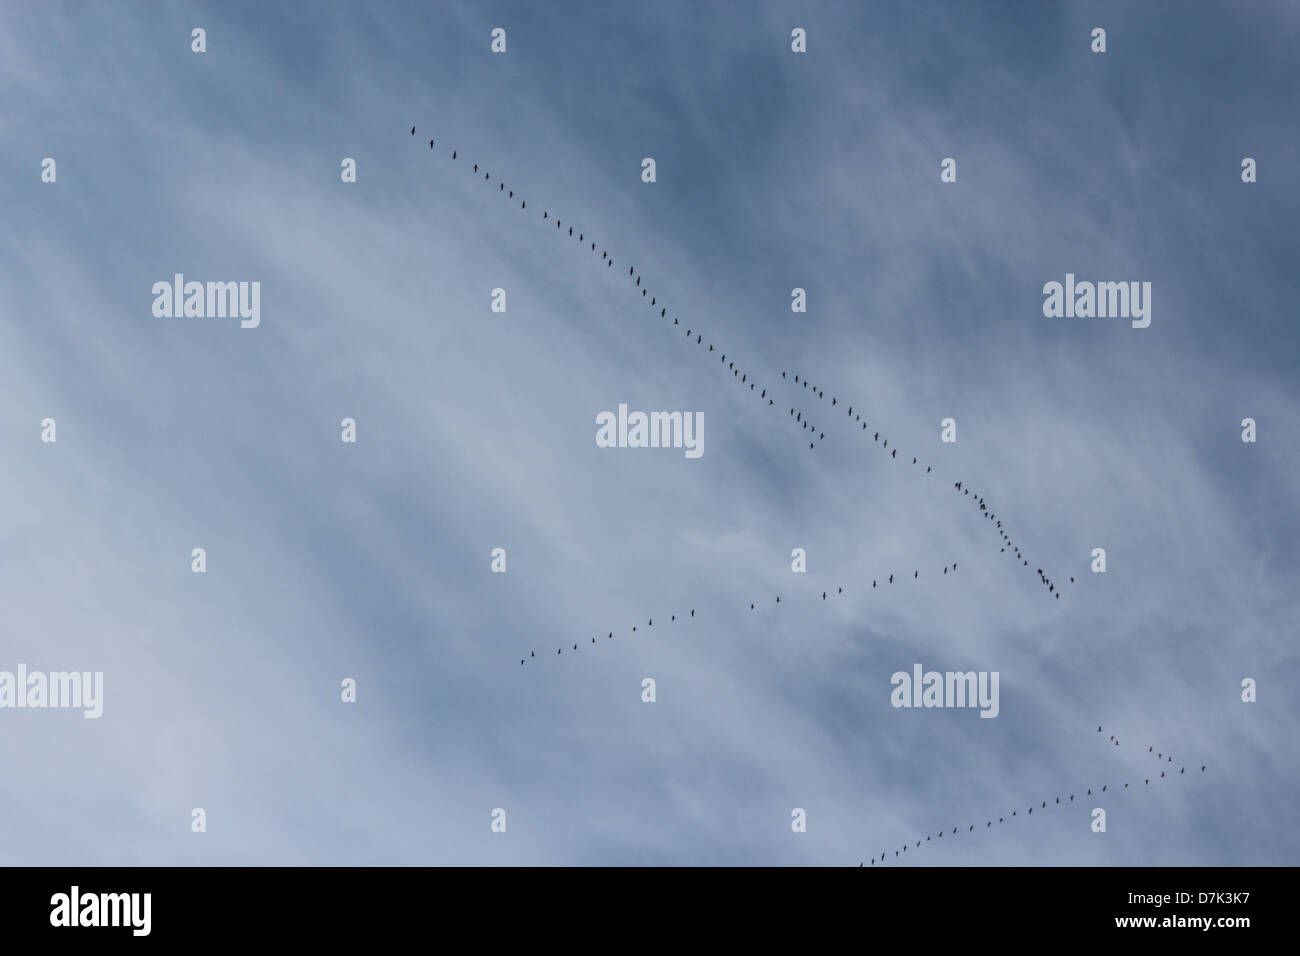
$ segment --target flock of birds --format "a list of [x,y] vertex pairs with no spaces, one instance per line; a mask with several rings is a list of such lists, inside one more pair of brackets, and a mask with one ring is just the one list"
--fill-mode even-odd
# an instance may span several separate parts
[[[707,346],[707,353],[718,353],[720,361],[733,376],[734,381],[768,407],[776,407],[774,390],[758,382],[751,370],[738,366],[734,353],[728,362],[728,353],[713,342],[705,342],[702,331],[693,325],[682,326],[679,316],[673,316],[671,325],[684,329],[685,340],[703,350]],[[1029,568],[1029,562],[982,497],[974,493],[959,480],[953,485],[957,491],[971,498],[982,515],[993,523],[1001,539],[1001,552],[1022,561],[1022,567]],[[789,407],[788,418],[809,440],[809,451],[825,438],[825,431],[813,423],[805,410],[796,405]],[[667,309],[657,295],[651,295],[643,276],[632,265],[628,270],[628,278],[651,310],[658,309],[658,317],[667,320]],[[584,230],[575,229],[571,222],[566,234],[595,255],[598,243],[588,239]],[[806,376],[793,374],[794,385],[809,389],[818,401],[824,401],[824,389],[812,386]],[[871,436],[891,460],[897,461],[898,446],[889,449],[889,441],[877,429]],[[846,413],[853,422],[861,425],[859,432],[865,435],[871,427],[860,412],[854,412],[854,405],[846,404]],[[1049,594],[1059,600],[1061,592],[1056,583],[1040,569],[1036,571]],[[541,222],[554,222],[557,231],[565,236],[565,228],[560,216],[551,217],[548,209],[543,209]],[[498,178],[498,192],[512,202],[515,192]],[[599,256],[612,269],[615,260],[603,247]],[[467,160],[463,162],[477,176],[480,166]],[[490,172],[484,169],[482,173],[484,183],[492,183]],[[933,465],[926,464],[921,476],[933,474]],[[526,199],[520,197],[520,211],[527,210]],[[459,162],[457,149],[450,152],[451,160]],[[839,406],[838,398],[832,395],[831,407]],[[430,150],[436,147],[436,138],[429,139]],[[788,383],[790,379],[786,371],[781,372],[782,379]],[[913,455],[912,466],[918,466],[922,463]],[[417,132],[413,125],[411,135]]]
[[[1022,561],[1022,567],[1029,568],[1029,562],[1003,526],[1003,521],[990,509],[983,496],[963,486],[963,482],[959,480],[954,483],[954,489],[970,499],[984,518],[992,522],[1001,540],[1001,552]],[[1042,583],[1057,600],[1062,593],[1054,581],[1039,567],[1036,572]],[[873,443],[880,444],[882,451],[887,452],[891,460],[897,460],[897,444],[891,452],[887,437],[882,444],[880,432],[876,431],[872,436]],[[862,423],[861,432],[867,432],[868,422],[862,421],[860,413],[855,415],[851,403],[847,408],[847,415],[856,423]],[[808,379],[796,373],[792,376],[794,383],[806,389],[810,387]],[[820,401],[824,401],[824,390],[812,384],[810,393]],[[914,466],[921,464],[915,455],[910,463]],[[931,474],[932,466],[926,465],[924,474]],[[833,408],[839,403],[833,395],[831,404]],[[787,371],[782,371],[782,378],[787,380]],[[1074,577],[1069,577],[1069,583],[1075,583]]]
[[[1172,766],[1173,762],[1171,755],[1155,751],[1154,746],[1149,746],[1147,752],[1163,765],[1159,777],[1143,777],[1143,786],[1150,786],[1153,780],[1171,779],[1175,776],[1186,776],[1186,766],[1180,765],[1177,774],[1173,774]],[[951,831],[941,830],[933,838],[928,834],[912,843],[906,844],[893,852],[897,859],[909,849],[919,849],[923,843],[929,843],[942,838],[947,833],[951,836],[959,835],[959,826],[954,826]],[[1047,800],[1042,800],[1038,809],[1041,811],[1059,805],[1069,806],[1075,802],[1076,793],[1069,793],[1064,805],[1060,795],[1056,795],[1054,800],[1050,805]],[[1017,810],[1013,809],[1008,816],[997,816],[998,825],[1004,825],[1008,820],[1018,818]],[[889,852],[883,851],[879,858],[872,857],[870,861],[871,865],[887,862]],[[1115,735],[1110,735],[1109,742],[1116,747],[1121,745]],[[1108,793],[1109,784],[1104,784],[1095,792]],[[993,819],[989,817],[986,821],[986,831],[993,827]],[[976,831],[976,824],[972,823],[968,825],[967,834]],[[1115,792],[1122,792],[1130,789],[1130,782],[1124,782],[1121,790]],[[1035,809],[1031,804],[1027,809],[1026,816],[1031,816]],[[1085,796],[1094,795],[1094,788],[1087,788]],[[1200,772],[1205,773],[1206,765],[1201,765]],[[1097,733],[1103,733],[1103,728],[1099,725]]]
[[[886,586],[894,585],[897,575],[890,573],[887,578],[872,579],[872,588],[877,589],[883,580]],[[835,592],[821,591],[821,600],[825,601],[830,597],[836,597],[844,595],[844,586],[838,586]],[[954,562],[950,565],[945,565],[942,571],[942,576],[947,576],[950,571],[955,575],[958,563]],[[536,651],[532,650],[527,658],[520,658],[520,666],[524,665],[527,660],[536,658]],[[695,620],[695,610],[691,608],[689,616],[684,616],[683,621]],[[749,606],[751,613],[759,610],[759,603],[751,602]],[[781,598],[778,593],[772,606],[781,605]],[[919,580],[919,569],[914,569],[913,580]],[[579,650],[580,644],[576,642],[572,645],[571,652]],[[615,639],[615,633],[611,630],[607,635],[607,640]],[[676,614],[671,614],[669,624],[676,622]],[[653,618],[649,618],[646,627],[653,627]],[[591,637],[590,644],[598,644],[597,637]],[[557,656],[562,655],[563,648],[559,647],[556,652]],[[637,633],[637,625],[631,627],[631,633]],[[906,580],[904,576],[897,577],[899,581]]]
[[[721,364],[731,373],[735,382],[760,402],[766,401],[766,407],[776,407],[774,390],[760,383],[750,370],[738,365],[735,356],[728,362],[728,354],[712,341],[705,342],[702,330],[693,325],[683,326],[678,316],[672,316],[672,327],[683,328],[686,342],[710,353],[717,353]],[[953,488],[964,497],[969,497],[981,516],[990,521],[1001,539],[1001,551],[1022,562],[1021,566],[1028,569],[1030,562],[985,500],[959,479]],[[825,431],[813,423],[803,408],[793,404],[789,409],[788,418],[809,440],[809,452],[825,439]],[[658,295],[651,295],[642,275],[630,265],[627,275],[634,291],[639,289],[641,297],[651,310],[658,309],[658,317],[667,321],[667,306],[660,303]],[[571,238],[595,255],[598,243],[588,239],[585,230],[577,230],[571,223],[566,230],[559,216],[551,217],[549,209],[543,209],[541,222],[554,222],[556,231]],[[805,375],[793,374],[793,384],[811,392],[818,401],[825,401],[824,389],[813,386]],[[1036,572],[1048,594],[1060,599],[1062,588],[1039,567]],[[845,404],[846,413],[853,423],[862,425],[858,432],[864,435],[873,428],[851,404]],[[882,440],[879,430],[872,431],[872,442],[880,445],[891,461],[898,461],[898,445],[890,450],[888,438]],[[913,844],[906,844],[894,852],[896,858],[910,848],[919,849],[923,842],[932,842],[932,836],[927,834]],[[515,194],[503,181],[497,180],[498,192],[512,202]],[[602,247],[600,257],[608,269],[614,267],[614,258]],[[947,831],[953,836],[959,834],[959,827],[954,826],[950,831],[940,830],[933,839],[941,839]],[[887,851],[871,859],[871,865],[887,861]],[[1001,816],[996,819],[999,825],[1018,816],[1014,808],[1009,817]],[[943,567],[943,575],[957,571],[957,563]],[[481,171],[478,163],[471,164],[466,160],[463,165],[470,166],[475,176]],[[1156,758],[1172,765],[1172,757],[1158,752]],[[917,472],[922,477],[933,473],[933,466],[926,463],[924,472]],[[482,174],[484,183],[492,182],[490,173],[484,168]],[[910,465],[918,468],[923,463],[914,455]],[[520,660],[521,666],[536,656],[536,651],[531,651],[529,657]],[[792,380],[787,371],[781,371],[782,380],[788,383]],[[1068,793],[1066,802],[1067,806],[1075,801],[1075,793]],[[885,586],[892,585],[896,579],[894,574],[889,574]],[[521,195],[519,209],[523,211],[527,209],[526,201]],[[692,608],[684,620],[694,620],[696,611]],[[450,154],[451,160],[459,162],[457,151],[453,149]],[[839,406],[838,398],[832,394],[831,407]],[[1037,809],[1044,810],[1050,805],[1043,799]],[[436,140],[432,137],[429,141],[430,150],[436,148]],[[986,822],[986,829],[992,829],[993,821],[991,817]],[[1168,771],[1162,769],[1158,779],[1165,779]],[[1061,796],[1056,796],[1052,806],[1061,804]],[[758,603],[751,603],[750,611],[758,611]],[[1119,746],[1119,741],[1112,735],[1110,739],[1114,746]],[[1034,808],[1031,804],[1027,809],[1026,816],[1032,815]],[[670,614],[669,623],[676,623],[676,614]],[[579,643],[573,643],[570,652],[579,650]],[[919,568],[913,573],[913,580],[919,580]],[[780,595],[775,595],[774,605],[781,604]],[[1099,792],[1107,792],[1109,786],[1103,783]],[[970,823],[967,832],[974,832],[976,824]],[[872,581],[873,589],[879,586],[880,578]],[[609,631],[606,640],[612,640],[616,633]],[[843,586],[837,588],[835,595],[843,595]],[[830,592],[822,592],[822,600],[827,600]],[[1179,767],[1179,776],[1185,775],[1185,767]],[[1144,778],[1144,785],[1150,785],[1152,778]],[[647,629],[653,626],[653,617],[646,624]],[[598,644],[597,637],[591,637],[591,644]],[[556,652],[557,657],[564,652],[561,646]],[[1075,577],[1069,577],[1069,584],[1075,584]],[[1130,783],[1124,782],[1123,790],[1129,789]],[[413,125],[410,135],[415,136],[416,129]],[[1148,753],[1156,753],[1153,748],[1148,748]],[[637,627],[633,626],[630,631],[635,634]],[[1090,787],[1085,795],[1093,795]]]
[[[734,354],[730,362],[720,346],[704,341],[702,331],[695,327],[682,327],[679,317],[673,316],[672,325],[683,328],[685,339],[689,342],[694,338],[694,344],[702,349],[707,345],[707,352],[720,354],[719,360],[733,375],[733,380],[745,387],[761,401],[766,399],[768,408],[775,406],[774,393],[770,394],[768,388],[759,386],[750,371],[738,367]],[[656,295],[651,295],[642,275],[633,266],[629,266],[628,279],[633,282],[633,291],[640,290],[640,296],[652,310],[658,308],[660,318],[668,319],[666,305],[661,304]],[[796,425],[810,437],[809,450],[813,449],[816,443],[824,438],[824,433],[809,421],[798,408],[792,408],[790,413]],[[567,228],[567,236],[573,238],[580,246],[587,246],[594,256],[598,243],[587,238],[585,231],[576,229],[571,223]],[[551,217],[548,209],[543,209],[541,222],[554,222],[557,231],[565,235],[563,221],[559,216]],[[515,192],[498,179],[498,192],[513,201]],[[599,256],[608,268],[612,268],[615,260],[603,247]],[[476,176],[480,171],[479,164],[465,162]],[[484,183],[491,183],[490,174],[485,168],[482,172]],[[520,211],[527,210],[526,200],[521,196]],[[458,161],[458,151],[453,149],[450,155],[453,161]],[[436,140],[430,139],[429,144],[431,149],[435,148]],[[410,133],[414,137],[416,127]]]

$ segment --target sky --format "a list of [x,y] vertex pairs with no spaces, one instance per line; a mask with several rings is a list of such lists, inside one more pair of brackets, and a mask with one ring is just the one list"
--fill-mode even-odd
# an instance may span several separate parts
[[[5,375],[0,414],[0,670],[103,672],[103,711],[0,708],[0,860],[17,865],[858,865],[1297,865],[1300,857],[1296,623],[1300,484],[1296,243],[1300,10],[1293,3],[101,3],[0,4],[0,358]],[[703,413],[705,453],[596,446],[596,415],[619,407]],[[1044,283],[1081,280],[1151,282],[1151,323],[1044,316]],[[999,673],[999,712],[891,706],[892,674],[924,669]],[[187,280],[260,282],[261,321],[155,316],[153,283]],[[957,482],[985,497],[1032,566],[1011,559]],[[721,352],[776,402],[769,407],[717,359]],[[571,224],[615,259],[612,268],[566,233]],[[788,409],[817,423],[816,448]],[[669,317],[641,298],[632,267]]]

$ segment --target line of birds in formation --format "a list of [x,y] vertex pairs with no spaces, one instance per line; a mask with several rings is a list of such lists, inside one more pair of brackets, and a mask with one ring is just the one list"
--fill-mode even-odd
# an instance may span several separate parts
[[[820,600],[825,601],[829,598],[845,594],[843,586],[839,586],[835,592],[823,591]],[[891,573],[887,579],[872,579],[872,589],[879,588],[881,580],[886,580],[886,586],[895,584],[895,575]],[[947,576],[950,571],[955,574],[957,570],[957,561],[949,565],[945,565],[942,571],[942,575]],[[520,666],[524,665],[527,660],[536,658],[536,650],[530,652],[529,657],[520,660]],[[695,610],[691,609],[688,617],[684,617],[684,621],[695,619]],[[759,609],[757,603],[751,602],[750,607],[751,612],[755,612]],[[914,569],[914,575],[912,580],[919,580],[919,569]],[[607,640],[612,640],[615,636],[615,632],[607,632]],[[572,646],[571,651],[577,651],[580,645],[577,641]],[[779,593],[775,598],[775,605],[782,604]],[[590,644],[598,644],[597,637],[591,637]],[[653,627],[653,619],[649,618],[646,627]],[[673,614],[670,618],[670,623],[675,623],[677,615]],[[562,648],[557,648],[557,656],[562,655]],[[638,627],[632,626],[631,632],[636,633]],[[906,580],[904,576],[898,580]]]
[[[906,844],[894,852],[896,859],[910,848],[919,849],[923,842],[933,842],[931,836],[927,834],[923,840],[919,839],[913,844]],[[1153,746],[1148,746],[1148,754],[1154,755],[1155,759],[1165,764],[1173,764],[1172,756],[1161,752],[1156,752]],[[1149,786],[1153,779],[1163,779],[1173,771],[1171,766],[1168,771],[1162,769],[1159,778],[1144,778],[1144,786]],[[1013,809],[1009,817],[997,817],[997,824],[1002,825],[1009,819],[1017,817],[1017,811]],[[887,850],[878,858],[872,857],[870,861],[871,865],[885,862],[887,858]],[[1065,806],[1075,802],[1075,793],[1069,793]],[[1112,745],[1118,747],[1120,741],[1113,735],[1109,735]],[[1186,766],[1179,766],[1178,776],[1185,775]],[[1043,810],[1050,805],[1043,799],[1038,809]],[[1103,793],[1108,792],[1108,784],[1103,784],[1098,792]],[[941,830],[934,839],[940,839],[949,831]],[[986,821],[986,830],[991,829],[994,820],[990,819]],[[1052,806],[1059,805],[1063,802],[1058,794]],[[953,827],[949,835],[957,835],[960,827]],[[1027,816],[1032,815],[1035,808],[1031,805],[1027,810]],[[968,825],[968,833],[975,831],[975,823]],[[1122,789],[1127,790],[1131,785],[1125,781]],[[1093,795],[1093,789],[1088,788],[1085,795]],[[1207,766],[1201,765],[1200,772],[1205,772]],[[1097,732],[1102,734],[1103,728],[1099,726]]]
[[[993,523],[1001,539],[1001,553],[1006,553],[1022,561],[1022,567],[1029,568],[1029,562],[1004,528],[1002,520],[998,519],[988,506],[983,497],[972,491],[959,480],[954,483],[955,490],[970,498],[977,506],[982,516]],[[1040,568],[1036,571],[1042,583],[1056,599],[1060,599],[1060,591],[1053,580]],[[897,460],[897,446],[890,451],[887,437],[881,444],[881,435],[878,430],[872,435],[873,443],[880,444],[883,451],[888,451],[891,460]],[[852,405],[847,405],[847,415],[857,423],[862,423],[861,432],[868,431],[868,423],[863,421],[860,413],[855,415]],[[808,389],[810,385],[808,378],[795,373],[793,377],[794,383]],[[824,401],[824,390],[812,384],[811,393],[820,401]],[[932,466],[926,465],[924,474],[931,474]],[[912,466],[920,464],[917,457],[912,457]],[[782,379],[789,381],[787,372],[782,370]],[[833,408],[839,402],[834,395],[831,404]],[[1075,583],[1075,578],[1069,577],[1070,584]]]
[[[760,388],[750,372],[737,366],[734,354],[730,362],[726,353],[713,343],[705,343],[701,331],[694,327],[685,328],[685,338],[700,347],[707,345],[707,353],[718,352],[721,364],[725,364],[733,374],[733,380],[743,386],[747,385],[749,392],[756,395],[760,401],[766,399],[768,407],[775,407],[774,398],[766,387]],[[641,296],[651,308],[659,307],[659,317],[667,319],[666,306],[659,303],[657,295],[650,295],[642,274],[638,273],[634,266],[629,266],[628,277],[641,292]],[[809,433],[810,440],[809,449],[813,449],[818,441],[824,439],[824,433],[808,420],[798,408],[792,408],[791,413],[800,429]],[[576,230],[571,223],[567,234],[581,244],[588,244],[593,255],[598,247],[594,241],[588,241],[584,231]],[[563,232],[563,223],[559,217],[549,217],[549,210],[543,210],[542,221],[554,221],[557,231]],[[498,191],[513,199],[514,192],[498,179]],[[614,260],[603,248],[600,253],[608,268],[612,268]],[[483,170],[484,182],[490,182],[490,172]],[[469,164],[476,175],[479,171],[479,164]],[[680,318],[675,316],[672,325],[681,327]],[[458,152],[452,149],[451,160],[458,160]],[[521,197],[520,210],[526,209],[526,200]],[[436,139],[430,139],[429,144],[431,149],[435,147]],[[411,132],[413,137],[416,129],[413,125]]]
[[[727,354],[711,342],[707,344],[708,352],[718,351],[721,360],[733,374],[733,380],[748,387],[749,392],[757,395],[760,401],[766,398],[768,407],[775,407],[774,395],[770,396],[766,387],[760,388],[749,371],[738,367],[734,358],[728,363]],[[994,522],[1002,541],[1002,552],[1021,560],[1026,568],[1030,564],[1002,526],[1002,522],[988,508],[983,498],[974,495],[958,481],[954,487],[965,495],[971,495],[986,518]],[[825,438],[824,431],[815,426],[799,407],[791,406],[789,416],[800,430],[809,432],[809,450],[814,449],[817,443]],[[642,281],[643,277],[630,265],[628,275],[652,309],[658,305],[657,296],[651,296]],[[688,342],[694,337],[696,346],[704,346],[702,332],[689,326],[684,332]],[[1038,569],[1040,580],[1058,600],[1061,594],[1053,581]],[[860,413],[854,414],[852,405],[847,405],[847,413],[857,423],[861,423],[863,433],[870,427]],[[552,220],[548,210],[543,210],[542,221],[555,221],[558,232],[563,230],[562,220],[557,216]],[[512,200],[514,196],[513,190],[507,190],[505,182],[498,180],[498,190]],[[889,452],[891,460],[896,460],[897,446],[889,451],[887,437],[882,444],[882,449]],[[614,259],[602,248],[601,259],[612,269]],[[794,383],[809,388],[808,378],[794,374]],[[587,244],[585,232],[578,230],[575,238],[581,244]],[[815,387],[811,389],[819,400],[824,400],[824,390]],[[660,317],[667,319],[666,306],[660,306]],[[484,182],[491,182],[490,172],[483,170]],[[576,229],[570,224],[567,235],[574,237]],[[589,245],[593,255],[597,247],[593,239]],[[878,430],[872,437],[875,442],[880,442],[880,434]],[[436,140],[432,137],[428,142],[431,149],[435,148]],[[476,175],[479,171],[479,164],[473,163],[472,170]],[[675,315],[672,325],[680,327],[680,320]],[[457,160],[459,154],[453,149],[451,153],[452,160]],[[521,197],[520,210],[526,209],[526,201]],[[926,465],[925,475],[932,473],[932,466]],[[837,406],[838,400],[833,395],[831,406]],[[416,127],[412,126],[410,135],[415,136]],[[788,380],[786,371],[782,371],[782,379]],[[913,456],[912,465],[918,464],[918,459]]]

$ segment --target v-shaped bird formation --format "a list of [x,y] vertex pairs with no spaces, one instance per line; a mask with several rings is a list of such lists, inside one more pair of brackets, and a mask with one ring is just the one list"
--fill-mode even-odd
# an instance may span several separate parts
[[[706,340],[697,323],[682,324],[679,316],[673,315],[672,327],[683,329],[686,343],[694,345],[706,354],[717,353],[722,366],[731,373],[734,381],[768,408],[777,408],[773,390],[759,382],[752,371],[739,365],[733,353],[730,360],[720,345]],[[974,494],[959,480],[953,486],[965,496],[969,496],[983,517],[993,522],[1001,540],[1001,551],[1022,562],[1022,567],[1029,568],[1029,562],[982,497]],[[658,308],[658,318],[668,321],[667,309],[658,294],[651,294],[642,274],[629,264],[627,275],[633,290],[650,307],[652,316]],[[825,431],[813,423],[804,409],[792,404],[786,418],[808,439],[810,452],[825,438]],[[554,222],[557,232],[570,238],[595,255],[599,245],[582,229],[577,229],[571,222],[565,233],[562,219],[543,208],[540,223]],[[871,434],[872,439],[891,460],[898,461],[898,446],[890,450],[888,438],[881,441],[881,433],[875,429]],[[865,436],[872,427],[850,403],[845,411],[855,424],[861,424],[860,433]],[[1050,595],[1059,600],[1062,589],[1039,568],[1040,580]],[[933,465],[921,463],[914,455],[910,462],[922,478],[933,473]],[[600,259],[608,269],[613,267],[615,261],[606,248],[600,248]],[[514,191],[498,179],[498,193],[512,201],[515,197]],[[810,387],[807,377],[793,374],[793,382],[806,390]],[[817,400],[825,401],[824,389],[813,386],[811,390]],[[478,174],[480,165],[466,163],[474,175]],[[520,196],[520,211],[527,210],[526,200]],[[483,170],[483,182],[490,182],[490,172]],[[458,161],[458,152],[452,149],[451,160]],[[831,407],[838,406],[838,399],[832,395]],[[789,381],[788,372],[782,371],[782,379]],[[436,139],[430,138],[430,149],[434,148]],[[414,125],[410,135],[416,135]]]
[[[1030,564],[1018,545],[1013,541],[1003,526],[1003,522],[990,508],[983,497],[958,480],[954,484],[954,489],[964,497],[969,497],[972,503],[983,517],[992,523],[1001,540],[1001,552],[1023,562],[1021,567],[1028,568]],[[817,400],[824,401],[824,390],[810,384],[808,377],[793,373],[792,377],[795,385],[808,389]],[[880,431],[876,431],[869,436],[892,461],[897,461],[897,444],[891,451],[888,438],[882,439]],[[1039,568],[1036,572],[1043,586],[1058,600],[1061,595],[1061,588]],[[869,427],[859,412],[855,414],[853,404],[846,404],[846,413],[855,424],[861,423],[860,433],[866,438]],[[919,461],[914,455],[911,459],[911,466],[917,468],[920,477],[932,474],[932,466]],[[788,383],[791,379],[790,374],[783,370],[781,378]],[[833,395],[831,401],[832,408],[838,405],[838,399]],[[1070,584],[1075,583],[1075,578],[1069,577]],[[923,464],[924,472],[918,470]]]
[[[1060,794],[1053,795],[1053,799],[1040,801],[1036,808],[1031,801],[1026,810],[1026,818],[1031,817],[1036,809],[1049,812],[1059,807],[1068,808],[1076,803],[1076,796],[1088,797],[1106,793],[1122,793],[1130,790],[1130,782],[1137,789],[1136,781],[1126,782],[1117,788],[1111,788],[1109,783],[1104,783],[1099,787],[1090,787],[1083,790],[1065,793],[1066,799]],[[1142,787],[1146,788],[1160,781],[1186,776],[1187,766],[1179,765],[1177,775],[1173,771],[1172,756],[1162,752],[1157,752],[1153,746],[1148,746],[1148,753],[1154,755],[1158,761],[1166,766],[1161,767],[1159,777],[1154,777],[1154,770],[1149,771],[1153,776],[1142,776]],[[923,843],[931,843],[942,838],[947,833],[950,837],[976,832],[977,823],[969,823],[966,831],[961,831],[959,826],[955,826],[950,830],[942,829],[932,838],[929,833],[912,843],[908,843],[893,852],[893,858],[899,858],[910,849],[920,849]],[[1018,819],[1018,807],[996,818],[997,825],[1001,827],[1012,820]],[[869,864],[885,863],[889,858],[888,851],[883,851],[879,858],[872,857]],[[1114,747],[1120,747],[1120,741],[1111,734],[1108,742]],[[990,816],[986,821],[985,831],[994,828],[994,819]],[[1206,772],[1206,764],[1199,767],[1201,773]],[[1103,728],[1099,725],[1097,733],[1103,733]]]
[[[716,353],[722,366],[731,374],[734,382],[770,409],[777,407],[773,388],[758,381],[754,373],[742,365],[718,344],[706,338],[698,323],[684,323],[674,314],[669,329],[681,329],[686,343],[694,346],[706,355]],[[971,500],[972,505],[997,530],[1002,551],[1028,569],[1030,562],[983,497],[961,479],[953,483],[954,491]],[[594,257],[598,249],[605,268],[614,268],[614,260],[606,247],[600,247],[587,231],[569,224],[567,231],[561,218],[545,207],[538,221],[547,225],[553,222],[557,233],[573,240]],[[890,447],[888,438],[882,439],[880,431],[864,418],[859,406],[845,403],[846,416],[860,429],[854,429],[865,438],[869,434],[873,444],[878,444],[891,461],[898,461],[899,446]],[[629,264],[627,275],[633,294],[639,297],[657,318],[668,320],[668,310],[658,294],[651,294],[644,276]],[[826,438],[824,430],[813,423],[805,409],[793,404],[788,410],[787,418],[809,441],[809,451]],[[825,390],[812,385],[805,375],[781,371],[782,380],[811,392],[818,401],[825,402]],[[933,837],[929,834],[894,851],[894,857],[943,837],[946,832],[953,838],[961,832],[959,825],[949,830],[940,830]],[[1172,757],[1155,751],[1151,746],[1148,751],[1168,765],[1157,778],[1143,777],[1142,787],[1150,786],[1152,781],[1172,778]],[[1035,571],[1048,594],[1059,600],[1062,588],[1040,568]],[[1074,804],[1077,792],[1067,792],[1064,805],[1060,795],[1053,795],[1052,801],[1043,800],[1038,803],[1040,813],[1051,807]],[[934,465],[920,461],[919,456],[911,456],[910,468],[915,468],[919,479],[934,474]],[[907,580],[905,575],[891,574],[872,580],[872,589],[893,586],[896,580]],[[780,595],[770,595],[767,599],[750,603],[750,612],[757,612],[761,606],[780,607]],[[517,197],[504,181],[497,180],[497,192],[510,202]],[[997,818],[999,827],[1018,817],[1017,808]],[[957,572],[957,563],[943,567],[940,577]],[[883,863],[889,858],[886,850],[878,858],[872,857],[871,864]],[[693,621],[696,617],[694,608],[682,616],[683,621]],[[520,659],[520,666],[537,657],[537,651],[533,649],[528,657]],[[584,642],[575,642],[568,646],[571,653],[578,651]],[[527,201],[520,195],[519,210],[527,212]],[[480,165],[464,163],[477,176]],[[985,823],[985,830],[991,830],[995,824],[990,816]],[[670,614],[667,623],[671,626],[677,622],[677,614]],[[974,833],[977,824],[968,822],[966,833]],[[830,407],[839,407],[838,397],[832,394]],[[459,162],[457,150],[451,150],[450,161]],[[646,618],[645,631],[653,628],[653,618]],[[613,640],[616,635],[613,630],[605,633],[605,640]],[[483,182],[491,182],[490,172],[483,170]],[[1106,793],[1110,784],[1103,784],[1095,792]],[[1035,807],[1031,804],[1026,809],[1026,817],[1032,816]],[[1084,788],[1083,796],[1094,795],[1094,788]],[[845,592],[841,585],[833,593],[836,598]],[[563,656],[565,646],[557,648],[554,656]],[[1118,748],[1120,742],[1112,735],[1109,742]],[[1186,768],[1180,765],[1177,776],[1185,776]],[[823,591],[821,597],[824,602],[833,592]],[[915,569],[911,580],[919,580],[919,569]],[[1130,790],[1130,782],[1123,782],[1122,791]],[[599,644],[598,637],[590,637],[590,644]],[[436,139],[430,138],[430,149],[435,148]],[[637,633],[638,628],[635,624],[628,633]],[[1076,579],[1070,576],[1069,583],[1074,584]],[[414,125],[410,135],[416,135]],[[901,460],[908,461],[906,453]]]

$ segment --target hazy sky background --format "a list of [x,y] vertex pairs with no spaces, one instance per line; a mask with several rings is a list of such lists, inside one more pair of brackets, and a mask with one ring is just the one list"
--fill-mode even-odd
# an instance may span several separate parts
[[[0,348],[5,378],[0,413],[0,669],[104,671],[104,717],[69,711],[0,710],[0,860],[13,864],[852,864],[887,851],[888,864],[1300,864],[1295,542],[1300,531],[1296,181],[1300,14],[1293,3],[471,4],[15,3],[0,5]],[[618,407],[704,412],[705,454],[595,447],[595,414]],[[1042,285],[1065,277],[1152,282],[1152,324],[1043,317]],[[890,707],[891,673],[926,669],[1000,671],[1000,715]],[[262,323],[153,317],[152,283],[186,279],[261,281]],[[769,408],[638,295],[630,264],[668,308],[778,396]],[[953,482],[962,478],[986,497],[1034,565],[1017,567]],[[852,404],[901,451],[890,461],[830,397]],[[786,412],[798,403],[827,435],[813,452]],[[1141,786],[1158,771],[1148,743],[1190,774]],[[570,223],[615,257],[612,269],[566,234]],[[1054,601],[1032,573],[1035,565],[1074,587]],[[893,851],[944,828],[950,836],[895,861]],[[824,403],[779,377],[810,374]],[[489,573],[492,548],[508,549],[508,574]],[[957,158],[958,183],[939,183],[939,161]],[[1089,573],[1092,548],[1107,548],[1108,573]],[[1108,833],[1090,832],[1091,807],[1107,808]],[[958,443],[939,443],[942,418],[958,420]],[[1242,157],[1258,160],[1259,183],[1240,182]],[[339,702],[342,678],[357,678],[358,703]],[[1242,677],[1259,681],[1258,703],[1240,702]],[[207,549],[207,574],[190,573],[191,548]],[[1094,26],[1107,29],[1108,53],[1088,51]],[[341,158],[357,159],[358,183],[340,182]],[[357,419],[358,443],[340,442],[341,418]],[[808,550],[808,574],[790,572],[793,547]],[[808,30],[808,53],[790,52],[792,28]],[[489,311],[492,288],[507,289],[508,313]],[[40,442],[42,418],[57,419],[58,443]],[[808,290],[807,314],[789,310],[794,286]],[[57,159],[57,184],[39,181],[44,156]],[[1258,444],[1240,442],[1245,416],[1258,420]],[[642,157],[656,158],[658,182],[640,182]],[[488,51],[496,26],[507,29],[508,53]],[[207,29],[207,53],[189,51],[193,27]],[[508,811],[507,833],[489,832],[494,807]],[[793,807],[808,811],[807,833],[790,832]],[[206,809],[208,832],[190,832],[193,807]]]

